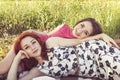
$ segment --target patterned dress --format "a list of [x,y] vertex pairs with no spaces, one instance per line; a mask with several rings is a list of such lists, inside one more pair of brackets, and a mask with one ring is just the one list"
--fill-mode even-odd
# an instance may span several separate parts
[[44,73],[48,74],[49,76],[58,77],[72,75],[86,77],[90,78],[95,77],[99,78],[99,80],[120,80],[120,50],[114,47],[111,47],[107,45],[104,41],[100,40],[89,40],[91,41],[87,41],[75,46],[69,47],[56,47],[52,48],[49,54],[49,61],[45,61],[39,66],[39,70]]

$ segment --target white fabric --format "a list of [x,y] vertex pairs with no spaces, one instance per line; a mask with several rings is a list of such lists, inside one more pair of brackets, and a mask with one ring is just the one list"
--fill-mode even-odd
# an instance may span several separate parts
[[[47,76],[40,76],[42,77],[38,77],[31,79],[34,80],[61,80],[59,78],[57,79]],[[78,78],[78,80],[91,80],[93,79],[88,79]]]
[[57,79],[47,76],[42,76],[40,77],[34,78],[31,80],[55,80]]

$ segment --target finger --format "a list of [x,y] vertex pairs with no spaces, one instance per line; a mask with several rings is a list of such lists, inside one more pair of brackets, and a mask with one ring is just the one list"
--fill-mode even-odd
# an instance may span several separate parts
[[22,51],[23,55],[27,58],[29,59],[29,55],[24,51]]
[[25,52],[24,51],[25,56],[29,59],[30,58],[28,54]]
[[24,56],[21,56],[21,60],[22,59],[26,58],[25,54]]
[[115,42],[113,45],[118,48],[120,48]]
[[114,40],[110,42],[115,46],[115,47],[120,48]]
[[112,46],[112,44],[108,41],[105,42],[110,46]]

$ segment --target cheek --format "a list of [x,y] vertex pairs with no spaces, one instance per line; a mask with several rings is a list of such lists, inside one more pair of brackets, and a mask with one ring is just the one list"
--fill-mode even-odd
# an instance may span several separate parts
[[81,36],[81,38],[84,38],[89,37],[83,33]]
[[93,28],[92,27],[87,30],[90,34],[90,36],[93,32]]
[[32,51],[28,50],[25,50],[25,51],[28,55],[31,54]]
[[73,30],[74,33],[76,33],[76,30],[79,28],[75,27]]

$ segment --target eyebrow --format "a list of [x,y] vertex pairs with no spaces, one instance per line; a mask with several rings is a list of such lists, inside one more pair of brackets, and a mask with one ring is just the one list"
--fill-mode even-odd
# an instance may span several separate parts
[[[35,40],[33,39],[29,42],[33,42]],[[23,48],[27,46],[27,45],[26,43],[23,47]]]
[[32,39],[30,42],[34,41],[36,39]]

